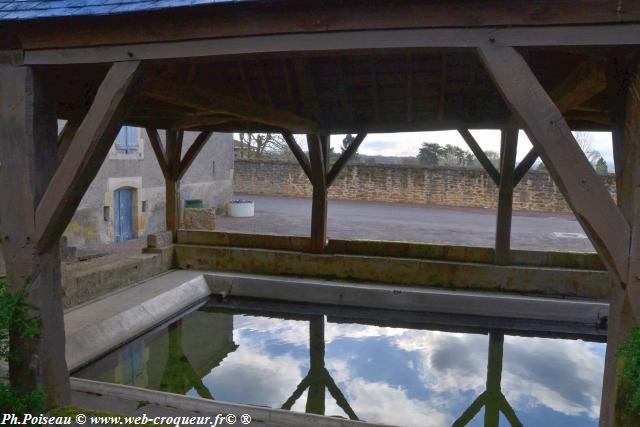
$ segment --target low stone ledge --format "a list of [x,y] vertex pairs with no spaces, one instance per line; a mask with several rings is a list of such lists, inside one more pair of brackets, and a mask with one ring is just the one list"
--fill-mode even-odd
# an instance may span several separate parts
[[602,300],[609,298],[610,282],[607,271],[601,271],[518,266],[501,266],[489,264],[405,258],[387,258],[370,256],[313,254],[300,252],[231,247],[190,245],[175,245],[176,266],[183,269],[191,269],[273,275],[313,277],[337,280],[345,280],[437,288],[510,292],[523,294],[586,298]]

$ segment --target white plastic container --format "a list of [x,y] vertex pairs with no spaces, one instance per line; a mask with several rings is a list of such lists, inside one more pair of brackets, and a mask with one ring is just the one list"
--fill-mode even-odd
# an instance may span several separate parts
[[254,216],[254,202],[249,200],[231,200],[227,206],[227,210],[228,216],[238,218],[245,218]]

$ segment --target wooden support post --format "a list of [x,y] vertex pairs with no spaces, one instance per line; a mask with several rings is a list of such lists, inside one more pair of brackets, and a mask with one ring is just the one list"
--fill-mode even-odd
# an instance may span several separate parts
[[151,128],[146,129],[151,145],[165,180],[166,212],[166,230],[171,230],[175,241],[180,223],[180,182],[192,163],[213,134],[210,132],[201,132],[196,138],[183,157],[181,156],[184,133],[182,130],[171,129],[166,131],[166,149],[162,147],[162,143],[158,130]]
[[507,265],[510,260],[510,248],[513,198],[515,160],[517,151],[518,133],[518,127],[509,124],[502,132],[501,149],[501,163],[499,193],[496,228],[495,247],[495,263],[502,265]]
[[629,225],[615,205],[607,190],[580,148],[560,112],[519,53],[512,47],[485,45],[477,49],[480,57],[513,114],[517,117],[548,169],[551,175],[606,266],[620,284],[627,283],[631,232]]
[[178,130],[172,129],[166,131],[166,154],[169,173],[169,177],[165,179],[166,201],[166,229],[172,232],[174,243],[177,236],[177,231],[180,224],[180,186],[179,169],[182,146],[183,133]]
[[630,248],[628,281],[626,291],[617,283],[613,282],[609,313],[607,346],[600,417],[600,427],[627,426],[635,425],[638,421],[625,409],[626,398],[620,394],[624,386],[620,379],[620,368],[625,363],[617,358],[616,353],[620,343],[632,328],[640,323],[640,215],[638,207],[640,203],[640,66],[624,61],[614,60],[608,74],[608,89],[613,130],[612,134],[616,175],[618,206],[632,229],[632,237]]
[[326,182],[325,161],[326,156],[325,151],[326,144],[323,144],[321,136],[310,134],[307,137],[307,141],[311,166],[313,191],[311,229],[311,252],[322,253],[326,247],[327,231],[327,222],[328,194]]
[[[10,290],[16,292],[27,280],[26,301],[36,307],[29,313],[41,321],[40,336],[33,338],[26,338],[16,331],[10,331],[10,348],[15,357],[9,360],[10,378],[11,384],[19,394],[29,393],[39,387],[45,392],[45,403],[47,407],[66,405],[70,403],[69,375],[65,359],[65,337],[61,289],[60,256],[58,242],[60,235],[56,234],[44,251],[37,250],[36,210],[55,173],[57,164],[57,139],[56,102],[51,87],[46,84],[43,71],[9,65],[0,65],[0,160],[0,216],[2,220],[0,226]],[[29,408],[34,412],[41,408]]]

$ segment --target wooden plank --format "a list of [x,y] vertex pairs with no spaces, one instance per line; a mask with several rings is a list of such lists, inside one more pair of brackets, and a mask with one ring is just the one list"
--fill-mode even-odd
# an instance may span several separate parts
[[296,141],[292,134],[287,132],[283,132],[282,135],[287,144],[303,170],[308,179],[312,182],[312,176],[311,165],[309,160]]
[[248,121],[296,131],[305,132],[315,131],[317,127],[316,123],[288,111],[280,110],[267,106],[215,93],[209,89],[185,85],[164,80],[154,80],[146,83],[145,88],[141,91],[144,97],[168,103],[197,109],[210,114],[223,114]]
[[490,177],[494,182],[498,187],[500,183],[500,174],[495,167],[487,157],[484,152],[468,129],[461,127],[457,129],[460,134],[467,144]]
[[357,151],[359,147],[365,139],[367,135],[366,133],[359,133],[347,148],[333,165],[327,175],[326,182],[327,187],[330,187],[338,176],[344,167]]
[[627,280],[630,228],[598,176],[575,140],[566,122],[552,100],[544,90],[520,54],[513,48],[487,45],[477,49],[481,59],[512,112],[519,120],[536,149],[544,161],[552,177],[610,272],[623,284]]
[[539,156],[535,148],[532,148],[518,164],[514,171],[513,182],[514,189],[520,182],[535,163]]
[[212,132],[201,132],[196,138],[185,154],[183,158],[180,162],[178,177],[178,179],[182,179],[182,178],[189,168],[202,149],[206,144],[209,140],[212,135]]
[[157,130],[152,128],[145,128],[146,132],[148,136],[150,143],[155,155],[163,175],[166,180],[170,175],[167,158],[165,151],[162,145],[161,139]]
[[106,157],[130,105],[127,99],[130,89],[140,72],[140,61],[129,61],[113,64],[101,84],[93,102],[75,135],[65,156],[59,166],[39,204],[36,213],[36,236],[38,248],[42,253],[59,239],[72,217],[84,194],[98,172],[102,163]]
[[307,139],[312,176],[311,180],[313,187],[311,230],[311,251],[318,253],[323,252],[326,246],[327,240],[327,217],[328,197],[326,182],[325,162],[321,138],[318,135],[308,134]]
[[334,52],[349,50],[425,48],[454,48],[479,47],[491,40],[495,45],[524,47],[529,46],[589,46],[640,45],[640,24],[631,23],[614,25],[590,25],[500,28],[496,27],[462,28],[402,29],[371,31],[350,31],[315,33],[303,33],[221,38],[158,43],[129,44],[113,46],[26,50],[23,63],[31,65],[99,63],[138,60],[147,60],[237,55],[263,53]]
[[[45,252],[39,253],[36,247],[36,209],[55,172],[58,161],[56,141],[57,137],[56,102],[53,88],[46,83],[46,72],[28,67],[14,67],[10,65],[0,65],[0,158],[3,164],[0,168],[0,233],[5,260],[9,290],[16,291],[22,288],[26,281],[31,281],[26,288],[26,301],[39,309],[29,311],[41,324],[40,336],[30,338],[11,332],[9,340],[11,351],[16,357],[9,360],[9,374],[12,387],[20,394],[32,392],[38,389],[44,392],[45,404],[49,407],[70,405],[69,377],[65,357],[65,338],[61,289],[60,253],[57,239],[50,244]],[[43,408],[27,408],[27,412],[39,411]]]
[[501,265],[507,265],[510,261],[510,251],[513,197],[514,179],[514,172],[517,149],[518,135],[519,129],[513,125],[508,125],[502,132],[502,139],[501,144],[502,148],[498,203],[496,226],[495,247],[495,263]]

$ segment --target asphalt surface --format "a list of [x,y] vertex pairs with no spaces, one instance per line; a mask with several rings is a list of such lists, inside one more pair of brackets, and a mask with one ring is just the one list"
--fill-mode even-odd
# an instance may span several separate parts
[[[436,243],[475,246],[494,246],[496,214],[494,210],[467,208],[330,200],[328,212],[328,234],[330,238],[388,240]],[[249,199],[255,201],[255,216],[251,218],[233,218],[222,216],[216,217],[216,229],[222,231],[233,231],[251,233],[267,233],[308,236],[310,232],[311,200],[303,198],[259,196],[236,194],[234,198]],[[515,212],[512,223],[512,248],[516,249],[594,252],[593,247],[573,215],[527,212]]]

